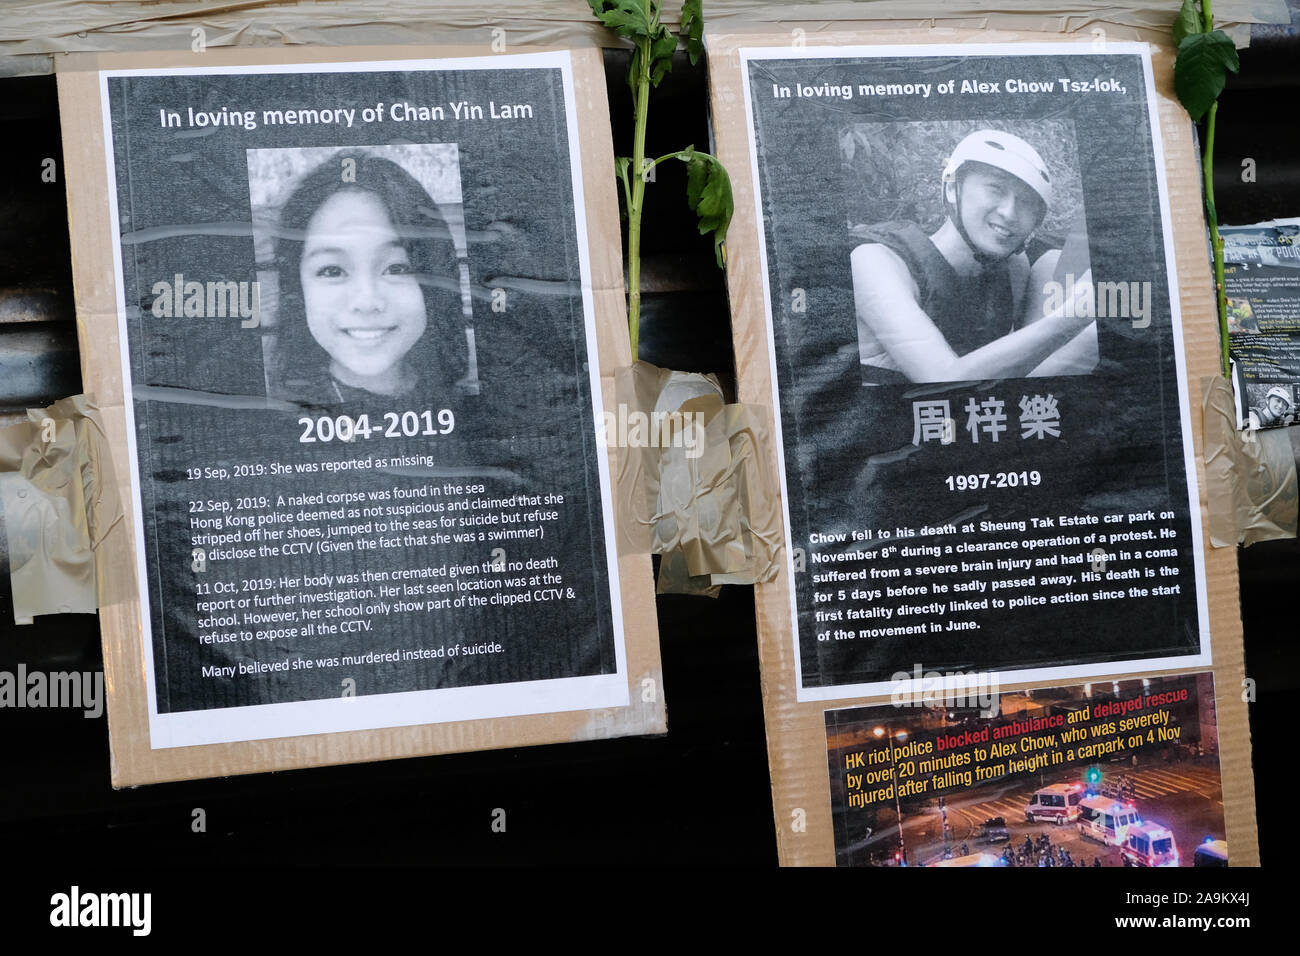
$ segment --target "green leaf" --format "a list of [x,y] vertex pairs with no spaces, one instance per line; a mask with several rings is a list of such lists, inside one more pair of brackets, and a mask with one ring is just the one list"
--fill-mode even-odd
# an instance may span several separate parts
[[633,49],[629,65],[627,77],[627,82],[633,96],[634,112],[637,96],[640,71],[641,48],[638,46]]
[[696,152],[692,147],[688,147],[677,156],[687,164],[687,197],[689,205],[699,218],[699,233],[705,234],[710,232],[714,234],[715,255],[720,268],[725,264],[724,246],[727,230],[734,211],[734,204],[729,176],[722,164],[709,154]]
[[651,25],[645,8],[640,0],[588,0],[591,10],[602,23],[622,36],[633,39],[650,37]]
[[672,70],[672,58],[677,45],[677,38],[670,32],[666,26],[660,25],[657,31],[651,39],[650,53],[651,59],[650,78],[653,86],[657,87],[664,76]]
[[1182,6],[1172,26],[1173,40],[1176,46],[1181,44],[1185,37],[1204,32],[1204,27],[1201,15],[1194,0],[1183,0]]
[[626,219],[630,213],[631,199],[628,172],[631,162],[631,157],[617,157],[615,161],[616,165],[616,175],[622,188],[621,192],[623,199],[620,210],[620,218]]
[[1179,99],[1194,121],[1199,121],[1217,99],[1226,84],[1226,72],[1230,70],[1235,73],[1239,70],[1239,59],[1233,42],[1224,32],[1216,30],[1210,33],[1199,33],[1186,36],[1179,44],[1175,64],[1175,90]]
[[702,34],[703,26],[702,0],[684,0],[681,11],[681,25],[680,34],[684,41],[691,65],[694,66],[703,52]]

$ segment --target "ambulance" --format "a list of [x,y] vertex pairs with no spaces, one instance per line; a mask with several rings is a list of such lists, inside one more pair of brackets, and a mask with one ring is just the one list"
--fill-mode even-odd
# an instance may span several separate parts
[[1119,847],[1125,844],[1130,828],[1142,823],[1140,815],[1134,803],[1103,796],[1091,796],[1080,801],[1079,810],[1078,829],[1081,835],[1107,845]]
[[1173,833],[1167,828],[1153,821],[1145,821],[1129,827],[1126,840],[1121,848],[1122,861],[1125,866],[1146,867],[1176,867],[1180,865],[1180,856]]
[[1024,810],[1027,822],[1051,821],[1057,825],[1075,821],[1080,815],[1080,805],[1084,795],[1082,785],[1058,783],[1035,791]]

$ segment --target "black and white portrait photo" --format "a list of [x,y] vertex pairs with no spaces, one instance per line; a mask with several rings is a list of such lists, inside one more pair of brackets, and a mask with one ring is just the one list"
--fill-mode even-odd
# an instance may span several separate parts
[[473,339],[469,332],[467,271],[461,267],[465,247],[457,145],[453,143],[342,148],[316,147],[248,150],[250,196],[262,294],[263,342],[269,395],[287,400],[331,404],[375,396],[433,401],[477,386],[471,378]]
[[1247,421],[1248,427],[1255,428],[1274,427],[1292,424],[1296,421],[1297,402],[1295,388],[1290,384],[1264,383],[1262,384],[1245,384],[1245,389],[1248,407]]
[[866,385],[1085,374],[1096,368],[1098,354],[1085,221],[1072,126],[1068,119],[998,123],[985,120],[850,124],[838,133],[851,235],[856,241],[850,260],[863,381]]

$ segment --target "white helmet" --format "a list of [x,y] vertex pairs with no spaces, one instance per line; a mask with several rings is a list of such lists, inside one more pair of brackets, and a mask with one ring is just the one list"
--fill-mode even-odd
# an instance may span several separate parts
[[1026,183],[1043,201],[1045,208],[1050,208],[1052,197],[1052,186],[1050,174],[1045,163],[1037,151],[1024,140],[1014,135],[996,130],[984,129],[973,132],[960,141],[945,164],[942,175],[942,183],[955,183],[961,166],[968,162],[978,162],[1004,171]]
[[1268,390],[1265,399],[1276,397],[1281,399],[1287,404],[1288,408],[1292,406],[1293,402],[1293,398],[1286,388],[1280,386],[1276,386]]

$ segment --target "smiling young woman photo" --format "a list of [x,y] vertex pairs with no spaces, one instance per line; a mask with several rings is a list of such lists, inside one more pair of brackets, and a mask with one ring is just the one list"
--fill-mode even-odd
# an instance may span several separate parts
[[1078,307],[1091,291],[1090,273],[1078,277],[1073,287],[1077,301],[1053,310],[1044,308],[1045,289],[1053,279],[1061,253],[1057,248],[1042,253],[1031,263],[1027,253],[1031,240],[1048,215],[1053,199],[1053,177],[1039,153],[1027,141],[1009,133],[984,128],[962,138],[946,161],[939,176],[946,219],[929,235],[916,222],[883,222],[858,232],[863,241],[850,255],[864,384],[935,382],[1072,373],[1095,364],[1096,330],[1091,308]]
[[457,253],[446,218],[421,184],[406,169],[391,160],[358,151],[342,151],[323,161],[304,176],[282,207],[276,239],[276,262],[279,274],[278,345],[280,376],[287,396],[303,402],[332,404],[376,397],[432,400],[451,391],[465,369],[465,344]]

